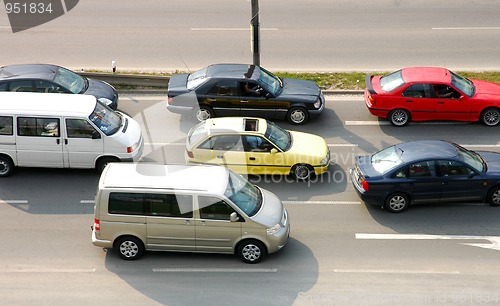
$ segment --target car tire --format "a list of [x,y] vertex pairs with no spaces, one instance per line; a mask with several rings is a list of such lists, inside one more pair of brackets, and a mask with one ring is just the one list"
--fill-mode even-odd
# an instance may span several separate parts
[[120,160],[116,158],[108,157],[104,157],[100,159],[99,159],[96,165],[96,170],[100,173],[102,172],[109,163],[118,162],[120,162]]
[[287,119],[290,123],[298,125],[303,124],[307,122],[309,118],[309,115],[306,109],[302,107],[293,107],[288,111],[287,115]]
[[14,170],[14,165],[12,161],[9,157],[4,156],[0,156],[0,177],[7,177],[11,175]]
[[134,260],[138,259],[143,255],[144,251],[144,247],[142,243],[138,238],[131,236],[127,236],[121,238],[115,243],[114,248],[117,253],[122,259],[129,260]]
[[395,109],[389,113],[388,119],[389,119],[392,125],[399,127],[405,126],[406,125],[410,122],[411,118],[409,111],[408,111],[404,109]]
[[488,204],[489,202],[491,206],[500,206],[500,186],[497,186],[493,188],[489,192],[487,198]]
[[199,109],[197,109],[194,115],[195,119],[199,122],[212,118],[215,116],[213,109],[211,107],[203,105],[200,105]]
[[238,255],[243,262],[250,264],[255,264],[261,261],[265,258],[267,252],[264,244],[259,241],[255,240],[247,240],[240,243],[237,249]]
[[488,108],[481,113],[481,117],[480,119],[482,123],[488,126],[495,126],[499,124],[500,122],[500,110],[497,108]]
[[301,181],[310,179],[310,178],[314,172],[314,170],[310,165],[304,164],[298,164],[293,166],[291,170],[291,174],[298,180],[302,180]]
[[389,211],[393,213],[398,213],[402,212],[407,209],[410,203],[409,198],[406,194],[402,193],[393,193],[386,198],[385,205],[384,207]]

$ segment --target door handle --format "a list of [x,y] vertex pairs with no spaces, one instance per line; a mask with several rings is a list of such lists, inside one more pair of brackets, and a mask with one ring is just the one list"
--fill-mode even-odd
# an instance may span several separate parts
[[240,100],[241,103],[247,103],[250,101],[246,100]]
[[407,100],[405,102],[413,103],[412,102],[414,101],[412,100]]
[[200,223],[203,227],[204,226],[206,225],[206,221],[200,221]]
[[64,141],[65,145],[68,145],[68,139],[65,139]]
[[444,102],[440,101],[438,102],[436,103],[438,104],[446,104]]
[[185,220],[185,225],[190,225],[191,223],[191,221],[189,220]]
[[249,161],[250,160],[254,161],[255,159],[255,157],[249,157]]
[[218,99],[213,98],[207,98],[207,101],[212,102],[218,101],[216,100]]
[[224,158],[223,157],[222,155],[217,155],[216,157],[220,159]]
[[56,139],[56,142],[59,146],[60,142],[60,139]]

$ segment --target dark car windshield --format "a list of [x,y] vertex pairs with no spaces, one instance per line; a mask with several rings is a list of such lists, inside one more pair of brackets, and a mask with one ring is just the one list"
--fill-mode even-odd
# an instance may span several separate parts
[[451,84],[457,88],[469,97],[473,96],[475,92],[475,87],[473,83],[469,80],[456,74],[456,73],[450,71],[451,75]]
[[403,163],[403,161],[401,158],[402,150],[395,145],[394,145],[380,151],[372,155],[371,159],[371,163],[374,169],[381,174],[384,174]]
[[57,72],[55,75],[54,82],[69,90],[75,94],[79,94],[84,93],[88,86],[88,81],[83,77],[65,68],[59,67]]
[[89,119],[106,135],[109,136],[115,134],[119,129],[121,127],[122,119],[121,115],[111,109],[107,106],[98,102],[93,112],[89,115]]
[[387,92],[390,92],[404,84],[405,84],[405,82],[402,76],[402,70],[399,70],[381,77],[380,81],[380,85],[383,90]]
[[486,164],[479,154],[475,153],[474,151],[470,151],[458,145],[454,144],[458,151],[461,156],[465,162],[479,172],[484,172],[486,169]]
[[287,151],[291,146],[292,142],[292,138],[290,133],[284,129],[273,123],[274,122],[267,121],[267,128],[265,134],[266,138],[267,138],[273,143],[277,146],[283,151]]
[[276,97],[279,93],[280,92],[282,87],[282,83],[281,79],[276,76],[268,71],[262,68],[260,68],[261,73],[259,77],[259,82],[264,88],[265,89],[274,96]]
[[262,204],[262,196],[260,190],[256,187],[250,183],[240,175],[229,171],[229,177],[228,184],[225,192],[225,196],[226,196],[246,214],[250,217],[254,216],[260,209]]

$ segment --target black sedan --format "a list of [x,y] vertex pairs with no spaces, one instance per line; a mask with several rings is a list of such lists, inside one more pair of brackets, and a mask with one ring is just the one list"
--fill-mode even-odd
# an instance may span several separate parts
[[371,155],[357,157],[355,167],[350,170],[352,182],[358,194],[364,202],[379,205],[392,212],[403,212],[409,205],[425,203],[464,202],[487,202],[494,206],[500,206],[500,153],[488,152],[476,152],[468,150],[452,142],[437,140],[423,140],[406,142],[391,146]]
[[56,93],[81,94],[93,95],[102,103],[116,110],[118,103],[118,94],[114,87],[107,83],[99,80],[90,79],[79,75],[65,68],[59,66],[47,64],[21,64],[6,66],[0,68],[0,91],[29,92]]
[[294,124],[303,124],[311,118],[321,114],[325,105],[323,93],[315,82],[289,78],[280,78],[259,66],[240,64],[214,64],[189,74],[174,74],[169,79],[167,107],[171,112],[183,114],[193,114],[199,122],[217,116],[250,116],[281,120],[285,119]]

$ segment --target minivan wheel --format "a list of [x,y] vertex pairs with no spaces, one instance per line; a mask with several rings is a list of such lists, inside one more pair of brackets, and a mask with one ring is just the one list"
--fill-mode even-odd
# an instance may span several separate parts
[[488,197],[487,199],[491,206],[500,206],[500,186],[496,186],[488,193]]
[[313,172],[314,171],[310,165],[302,164],[298,164],[293,167],[291,173],[292,171],[292,175],[298,180],[308,180],[311,176]]
[[142,242],[138,239],[134,237],[128,236],[130,237],[123,237],[118,240],[115,245],[115,250],[119,255],[122,259],[129,260],[134,260],[140,258],[144,252],[144,248]]
[[14,170],[14,165],[10,159],[8,157],[0,156],[0,177],[8,177]]
[[201,122],[208,119],[212,118],[215,116],[213,110],[209,107],[201,104],[198,110],[196,110],[195,117],[197,121]]
[[409,207],[409,200],[408,196],[402,193],[394,193],[389,196],[386,200],[385,204],[385,208],[391,212],[396,213],[402,212]]
[[238,255],[242,261],[246,263],[253,264],[260,262],[264,258],[266,254],[266,250],[263,244],[256,240],[249,240],[241,243],[238,247]]

